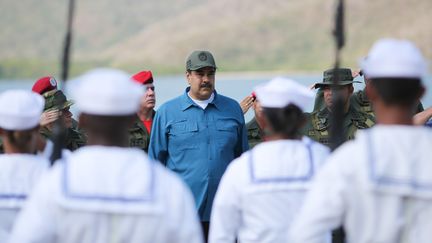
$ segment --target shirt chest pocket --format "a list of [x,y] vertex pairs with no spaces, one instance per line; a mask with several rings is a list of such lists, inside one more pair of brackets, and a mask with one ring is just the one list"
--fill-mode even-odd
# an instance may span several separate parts
[[237,134],[238,124],[236,120],[232,119],[218,119],[216,122],[216,130],[222,132],[228,132],[232,133]]
[[170,126],[169,133],[170,136],[186,136],[196,134],[198,131],[198,125],[196,122],[183,120],[174,123]]
[[231,144],[235,144],[238,138],[238,126],[239,126],[236,120],[234,119],[218,119],[215,124],[216,128],[216,137],[218,138],[219,142],[221,142],[226,145]]

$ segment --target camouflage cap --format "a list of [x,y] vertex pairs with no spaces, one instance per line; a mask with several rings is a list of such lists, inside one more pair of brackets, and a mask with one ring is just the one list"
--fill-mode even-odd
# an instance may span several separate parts
[[188,57],[186,61],[186,70],[190,70],[192,71],[197,70],[204,67],[212,67],[216,69],[217,68],[215,62],[213,55],[208,51],[202,51],[198,50],[191,53]]
[[351,69],[347,68],[341,68],[337,69],[329,69],[323,72],[323,82],[317,83],[315,84],[315,88],[320,88],[324,86],[327,86],[334,85],[333,81],[334,83],[336,72],[338,75],[339,80],[338,85],[343,86],[341,85],[346,85],[354,83],[361,83],[358,81],[353,81],[354,77],[352,75]]
[[45,102],[44,111],[51,109],[55,109],[60,110],[70,107],[73,103],[72,101],[68,101],[66,97],[62,91],[60,90],[53,90],[43,94],[44,99],[45,97]]

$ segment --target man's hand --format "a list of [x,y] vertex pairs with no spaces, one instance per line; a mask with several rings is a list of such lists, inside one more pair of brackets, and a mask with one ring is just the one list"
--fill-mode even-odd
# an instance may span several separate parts
[[429,107],[423,111],[418,113],[413,116],[413,123],[414,125],[418,125],[422,126],[426,124],[432,116],[432,107]]
[[354,70],[350,71],[352,72],[352,77],[355,78],[360,75],[361,70]]
[[50,110],[42,113],[40,120],[40,125],[41,127],[45,127],[50,124],[57,120],[61,115],[61,111],[57,110]]
[[253,105],[254,97],[251,95],[247,96],[240,102],[240,104],[241,108],[243,112],[244,115],[250,108]]

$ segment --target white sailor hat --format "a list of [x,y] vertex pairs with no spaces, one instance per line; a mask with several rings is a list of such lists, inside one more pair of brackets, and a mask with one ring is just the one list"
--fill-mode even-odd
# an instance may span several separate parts
[[293,104],[300,108],[303,111],[309,107],[314,98],[314,94],[311,90],[306,87],[299,84],[293,80],[281,77],[277,77],[264,84],[255,87],[254,91],[255,91],[257,98],[260,103],[262,107],[273,108],[282,108],[290,104]]
[[40,95],[31,91],[21,90],[9,90],[0,94],[0,127],[7,130],[27,130],[35,127],[39,124],[40,118],[44,108],[44,98]]
[[143,96],[144,92],[141,85],[131,80],[130,75],[120,70],[104,68],[99,68],[94,70],[90,71],[73,81],[68,86],[68,90],[76,104],[78,110],[82,113],[97,115],[109,115],[118,116],[134,114],[138,111],[141,97]]
[[413,43],[407,40],[387,39],[378,40],[372,47],[367,57],[360,62],[360,66],[367,77],[372,78],[421,78],[427,73],[427,63],[420,51]]

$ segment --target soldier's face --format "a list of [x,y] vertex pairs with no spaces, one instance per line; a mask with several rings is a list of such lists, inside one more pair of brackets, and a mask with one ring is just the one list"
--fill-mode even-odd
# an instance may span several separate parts
[[150,110],[154,109],[156,101],[155,98],[155,88],[153,84],[151,82],[150,84],[146,84],[146,91],[142,98],[141,97],[140,108],[142,110]]
[[353,92],[353,86],[351,85],[344,85],[342,86],[338,86],[332,89],[330,86],[324,86],[323,89],[324,97],[324,101],[326,105],[327,108],[331,108],[333,104],[333,97],[334,93],[333,90],[339,90],[345,106],[348,102]]
[[211,95],[214,91],[215,79],[215,69],[211,67],[205,67],[194,71],[186,72],[186,77],[190,86],[189,95],[193,98],[199,100],[208,100]]

